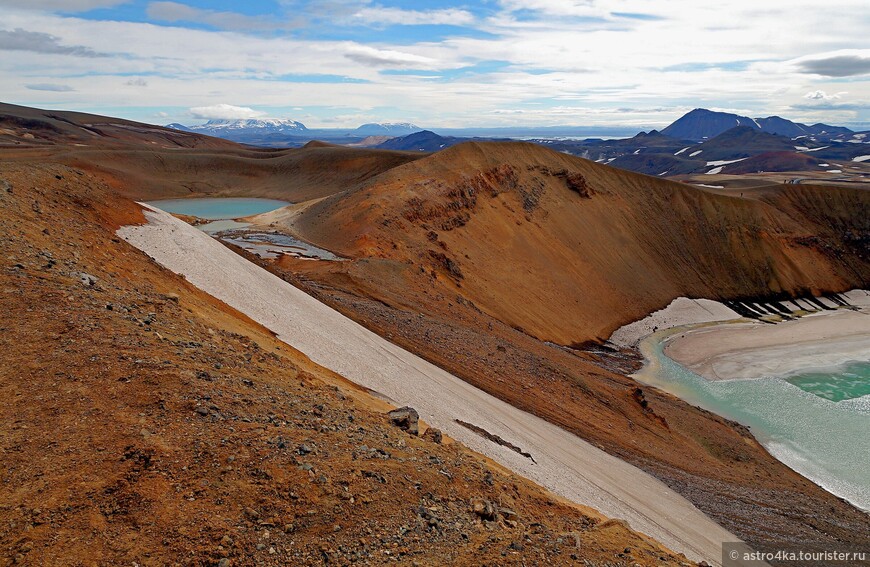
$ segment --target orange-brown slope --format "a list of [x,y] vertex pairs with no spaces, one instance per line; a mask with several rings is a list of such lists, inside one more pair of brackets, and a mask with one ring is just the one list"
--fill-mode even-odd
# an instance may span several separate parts
[[[870,536],[865,515],[783,465],[764,450],[744,428],[655,389],[642,387],[623,374],[633,371],[632,360],[621,353],[605,355],[574,351],[539,341],[498,319],[504,314],[523,313],[540,291],[522,280],[531,276],[528,265],[563,278],[564,265],[527,256],[516,262],[516,247],[502,247],[485,231],[471,231],[481,214],[506,233],[501,240],[536,238],[542,255],[553,245],[539,234],[557,213],[546,201],[549,191],[563,195],[570,182],[578,197],[590,190],[582,182],[606,173],[634,190],[676,194],[671,200],[684,210],[703,204],[689,219],[705,219],[709,209],[736,207],[737,220],[751,218],[747,212],[773,210],[782,217],[829,227],[829,232],[842,235],[834,249],[824,237],[799,241],[801,245],[866,263],[852,194],[804,186],[744,189],[745,199],[735,199],[627,173],[594,167],[575,171],[529,162],[524,170],[542,174],[545,166],[559,182],[543,181],[538,192],[527,190],[531,182],[513,166],[500,164],[476,173],[481,161],[464,153],[456,163],[466,171],[455,172],[449,163],[426,160],[396,169],[374,180],[358,195],[339,196],[311,206],[298,224],[310,238],[324,238],[357,258],[339,263],[297,261],[285,257],[272,267],[277,273],[375,331],[503,400],[556,424],[660,478],[738,536],[754,544],[866,542]],[[644,229],[606,218],[625,234],[604,233],[581,226],[561,226],[562,233],[573,229],[579,251],[593,256],[601,267],[614,258],[629,262],[650,248],[631,243]],[[507,258],[494,293],[508,303],[491,308],[468,294],[474,278],[489,277],[466,267],[481,245],[479,239]],[[563,200],[563,206],[586,206],[600,198],[606,200],[590,209],[604,215],[616,207],[634,207],[653,197],[642,194],[634,199],[610,189],[579,201]],[[617,294],[645,282],[641,267],[629,266]],[[594,266],[570,273],[579,289],[596,276]],[[395,200],[406,202],[417,197],[409,215],[386,215]],[[615,317],[596,304],[603,299],[592,295],[583,307],[597,317]],[[540,158],[536,148],[519,144],[514,162]],[[579,323],[573,313],[557,313],[564,304],[557,299],[552,311],[562,324]],[[651,214],[672,215],[667,205],[645,205]],[[348,223],[336,228],[324,220],[333,213]],[[663,255],[667,255],[679,245],[665,242]],[[414,175],[417,166],[427,166],[427,176]],[[539,231],[531,236],[513,235],[513,231]],[[566,160],[565,165],[584,167],[585,162]],[[563,258],[559,261],[587,262],[589,258]],[[686,283],[678,281],[672,287],[677,294]],[[357,202],[364,204],[356,209],[339,207]],[[581,238],[598,238],[595,248]],[[631,221],[650,224],[634,213]],[[653,276],[663,278],[661,266]]]
[[294,202],[323,197],[354,188],[364,181],[389,169],[419,158],[420,155],[334,146],[310,146],[291,150],[175,151],[153,151],[137,149],[120,149],[89,151],[69,151],[55,157],[60,161],[96,173],[111,182],[121,194],[139,199],[149,199],[200,196],[250,196],[278,198]]
[[[582,511],[557,502],[526,481],[508,475],[455,444],[446,446],[408,435],[389,424],[376,400],[280,343],[263,328],[202,293],[114,236],[118,224],[143,221],[139,208],[87,173],[53,163],[0,163],[0,242],[4,251],[0,274],[0,443],[0,564],[279,565],[416,562],[422,565],[537,564],[565,565],[575,559],[596,563],[678,564],[677,558],[616,522],[602,522]],[[487,499],[501,508],[484,507],[480,515],[472,510],[471,498]]]
[[310,207],[295,220],[293,228],[316,243],[352,257],[371,257],[420,266],[419,278],[434,277],[445,292],[458,293],[498,319],[539,338],[566,345],[604,339],[620,325],[642,317],[679,296],[726,298],[839,290],[865,285],[870,279],[870,259],[863,250],[870,227],[870,193],[858,190],[804,186],[769,190],[763,195],[743,198],[703,191],[697,188],[606,167],[527,143],[466,143],[388,171],[356,191],[335,195]]
[[280,150],[255,148],[216,138],[108,117],[79,113],[43,110],[0,103],[0,151],[5,159],[30,160],[37,158],[47,159],[98,174],[122,194],[141,200],[193,196],[258,196],[300,201],[326,196],[355,187],[364,181],[389,169],[420,158],[420,153],[384,151],[311,143],[300,149]]
[[0,103],[0,147],[41,147],[61,144],[82,147],[127,144],[148,144],[158,148],[192,148],[235,149],[243,147],[236,143],[221,139],[138,122],[84,113],[38,109],[4,103]]

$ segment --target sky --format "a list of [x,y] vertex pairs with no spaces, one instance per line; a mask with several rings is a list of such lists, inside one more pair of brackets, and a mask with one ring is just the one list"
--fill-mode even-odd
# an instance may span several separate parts
[[310,128],[351,128],[367,122],[412,122],[423,127],[610,126],[662,127],[693,108],[701,107],[759,117],[775,115],[806,123],[821,122],[870,130],[870,11],[865,0],[474,0],[461,1],[323,0],[172,1],[122,0],[0,0],[0,101],[44,108],[86,111],[158,124],[177,122],[190,125],[213,119],[270,117],[296,119]]

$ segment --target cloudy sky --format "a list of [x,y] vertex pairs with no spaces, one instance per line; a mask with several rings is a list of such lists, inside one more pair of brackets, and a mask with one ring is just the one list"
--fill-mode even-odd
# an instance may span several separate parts
[[199,123],[206,119],[262,116],[298,119],[310,127],[353,127],[369,121],[410,121],[422,126],[619,125],[659,128],[694,107],[721,109],[755,117],[775,114],[805,122],[826,121],[870,130],[870,11],[865,0],[469,0],[392,1],[388,0],[178,0],[0,0],[0,101],[33,106],[89,111],[156,123]]

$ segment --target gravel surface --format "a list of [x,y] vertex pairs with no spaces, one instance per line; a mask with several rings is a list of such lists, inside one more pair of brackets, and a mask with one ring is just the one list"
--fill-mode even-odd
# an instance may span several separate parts
[[[738,540],[687,501],[655,478],[545,421],[510,406],[378,336],[268,272],[237,255],[207,235],[161,211],[147,212],[149,225],[121,228],[119,235],[169,269],[185,276],[190,282],[277,333],[278,337],[316,362],[384,396],[397,405],[413,406],[425,422],[516,472],[577,503],[591,506],[608,516],[625,520],[635,529],[694,559],[719,564],[722,542]],[[471,424],[505,440],[532,458],[489,440],[469,428],[458,425],[457,419]]]

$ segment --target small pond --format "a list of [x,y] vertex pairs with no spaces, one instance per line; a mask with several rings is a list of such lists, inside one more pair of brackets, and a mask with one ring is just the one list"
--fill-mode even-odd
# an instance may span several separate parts
[[170,213],[190,216],[211,221],[196,227],[222,241],[233,244],[262,258],[275,259],[285,255],[303,259],[336,261],[342,259],[328,251],[303,241],[276,231],[267,231],[236,219],[273,211],[292,204],[281,200],[253,198],[187,198],[150,201],[146,204]]

